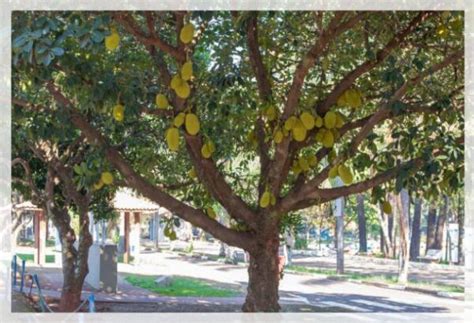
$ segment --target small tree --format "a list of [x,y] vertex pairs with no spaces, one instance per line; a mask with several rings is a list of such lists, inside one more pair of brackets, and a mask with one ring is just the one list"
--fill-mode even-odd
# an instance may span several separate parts
[[[51,119],[47,117],[37,124],[33,123],[35,114],[30,113],[26,115],[16,109],[13,128],[15,134],[13,142],[13,154],[16,158],[12,161],[14,185],[24,196],[31,197],[32,201],[43,210],[46,216],[51,219],[59,233],[62,247],[62,262],[63,282],[59,307],[60,311],[69,312],[76,310],[80,303],[82,289],[85,278],[88,273],[88,258],[89,248],[92,243],[92,237],[89,231],[89,212],[94,211],[95,218],[107,218],[114,215],[109,203],[113,195],[113,190],[109,187],[99,190],[99,186],[103,186],[102,179],[97,179],[98,160],[94,158],[93,149],[84,142],[84,137],[79,135],[64,123],[59,127],[50,123]],[[71,221],[71,214],[77,214],[79,218],[79,230],[74,230]],[[61,144],[55,144],[57,137],[61,136]],[[89,180],[95,178],[95,190]]]

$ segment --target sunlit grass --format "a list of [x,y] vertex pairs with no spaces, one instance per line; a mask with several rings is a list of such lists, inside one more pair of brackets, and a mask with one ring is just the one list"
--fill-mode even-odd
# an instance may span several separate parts
[[[34,255],[32,254],[17,254],[18,258],[24,260],[27,262],[34,262]],[[48,263],[54,263],[55,261],[55,255],[46,255],[45,262]]]
[[135,286],[143,288],[164,296],[181,296],[204,297],[230,297],[238,295],[238,292],[234,290],[215,287],[208,283],[200,280],[191,278],[173,277],[169,286],[161,286],[155,283],[156,277],[131,275],[126,277],[126,281]]

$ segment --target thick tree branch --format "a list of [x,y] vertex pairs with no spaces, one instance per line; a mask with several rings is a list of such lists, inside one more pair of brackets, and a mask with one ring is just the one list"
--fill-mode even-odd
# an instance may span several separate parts
[[[283,200],[278,209],[282,212],[287,212],[290,210],[304,209],[316,203],[325,203],[340,197],[344,197],[364,192],[372,188],[394,179],[399,173],[403,169],[417,170],[424,166],[427,161],[423,158],[419,157],[402,163],[394,167],[367,180],[356,183],[351,185],[334,188],[322,189],[315,189],[307,195],[305,199],[299,199],[297,195],[292,195],[291,198]],[[444,152],[441,148],[433,153],[433,157],[436,157]],[[460,144],[464,144],[464,138],[458,138],[457,143]]]
[[228,211],[230,216],[234,218],[243,220],[251,228],[256,229],[256,220],[253,212],[241,198],[235,195],[233,191],[217,168],[212,158],[206,159],[201,156],[201,148],[203,144],[203,140],[198,136],[192,136],[185,133],[185,138],[188,151],[197,173],[199,179],[202,181],[206,188],[217,201]]
[[259,47],[258,36],[258,32],[257,17],[258,13],[253,13],[252,17],[249,19],[247,27],[247,42],[249,50],[249,57],[251,65],[254,71],[255,76],[257,81],[257,85],[259,92],[262,101],[267,102],[271,98],[272,92],[270,83],[268,77],[268,73],[263,63],[263,61]]
[[[395,91],[391,98],[387,101],[382,103],[379,109],[367,119],[364,119],[363,124],[360,130],[350,143],[349,147],[345,153],[341,154],[337,157],[315,177],[303,185],[296,187],[283,199],[282,203],[286,203],[286,199],[294,199],[294,195],[298,195],[298,200],[303,200],[308,197],[315,193],[313,192],[318,190],[318,186],[328,177],[330,168],[343,162],[353,156],[356,152],[361,142],[371,133],[375,126],[379,124],[383,121],[393,116],[393,111],[390,106],[396,101],[401,100],[408,90],[421,82],[427,77],[432,75],[438,71],[456,62],[463,57],[464,53],[460,50],[446,57],[440,62],[434,65],[422,72],[417,76],[407,81]],[[417,111],[423,111],[425,108],[418,108]]]
[[122,12],[117,12],[113,14],[114,19],[118,22],[130,33],[139,41],[146,46],[155,46],[164,52],[174,57],[177,61],[181,63],[185,61],[186,59],[185,53],[177,48],[172,46],[164,41],[158,37],[149,36],[145,35],[134,19],[128,13]]
[[317,41],[305,55],[298,65],[294,74],[292,84],[288,93],[283,115],[283,119],[286,119],[293,114],[298,102],[298,100],[301,95],[301,90],[306,76],[308,72],[315,64],[318,58],[322,56],[327,51],[328,45],[332,40],[358,23],[367,13],[359,13],[344,22],[340,23],[340,21],[345,14],[344,12],[336,12],[335,17],[330,22],[328,26],[321,34]]
[[22,183],[27,185],[30,189],[32,193],[34,202],[36,204],[38,204],[44,197],[39,191],[35,184],[32,176],[31,169],[29,163],[25,160],[19,157],[12,160],[11,166],[12,168],[17,165],[21,165],[25,173],[26,179],[27,180],[21,180]]
[[[331,40],[338,36],[355,25],[364,17],[366,13],[360,13],[341,23],[340,20],[347,14],[344,12],[337,12],[312,48],[308,51],[297,67],[293,77],[293,81],[288,93],[284,109],[282,118],[286,119],[293,114],[297,106],[304,80],[308,72],[315,64],[318,58],[325,53]],[[285,137],[281,143],[276,146],[274,160],[269,167],[268,180],[272,185],[272,193],[278,195],[282,184],[288,173],[288,159],[290,155],[290,137]]]
[[72,103],[51,83],[48,83],[47,88],[57,102],[66,109],[74,126],[81,130],[91,144],[97,145],[104,149],[105,156],[112,165],[121,173],[129,187],[133,188],[146,197],[171,211],[192,224],[199,227],[208,232],[217,238],[231,245],[237,246],[248,250],[252,248],[250,241],[251,234],[247,232],[239,232],[229,229],[218,222],[210,218],[203,212],[183,203],[170,195],[157,188],[137,173],[117,150],[111,147],[101,133],[91,126],[87,120],[78,112],[74,108]]

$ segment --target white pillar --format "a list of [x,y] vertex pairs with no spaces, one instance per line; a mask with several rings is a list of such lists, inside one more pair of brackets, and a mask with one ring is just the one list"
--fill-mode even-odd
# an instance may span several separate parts
[[139,263],[140,245],[140,231],[141,227],[140,222],[141,222],[140,215],[142,215],[138,212],[133,212],[133,214],[131,214],[130,237],[130,247],[131,255],[135,258],[134,263],[137,264]]

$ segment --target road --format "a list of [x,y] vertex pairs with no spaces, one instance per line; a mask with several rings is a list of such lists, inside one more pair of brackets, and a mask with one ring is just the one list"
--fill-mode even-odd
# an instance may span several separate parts
[[[335,306],[358,312],[462,312],[464,308],[464,301],[442,298],[424,294],[341,281],[326,279],[325,276],[286,274],[280,285],[280,301],[285,302],[305,303],[312,306],[329,307]],[[206,279],[226,284],[231,284],[244,291],[248,276],[245,266],[224,264],[213,261],[205,261],[170,253],[151,253],[141,255],[141,265],[133,265],[119,264],[119,271],[122,277],[129,273],[133,273],[149,275],[178,275]]]

